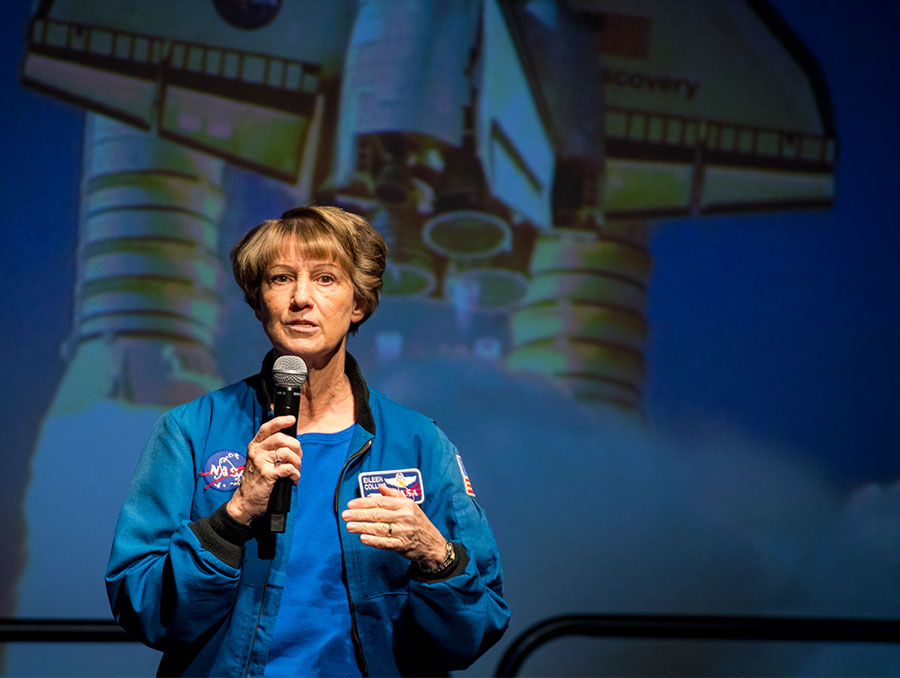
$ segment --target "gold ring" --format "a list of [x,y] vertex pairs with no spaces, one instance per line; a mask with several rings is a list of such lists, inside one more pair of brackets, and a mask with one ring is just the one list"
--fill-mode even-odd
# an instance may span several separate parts
[[388,537],[391,537],[392,535],[393,523],[388,523]]

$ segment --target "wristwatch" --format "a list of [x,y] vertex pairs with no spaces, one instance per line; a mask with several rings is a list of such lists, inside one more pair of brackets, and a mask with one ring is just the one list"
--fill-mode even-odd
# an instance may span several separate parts
[[433,569],[427,569],[419,565],[420,571],[427,574],[432,575],[441,573],[450,568],[456,560],[456,553],[452,542],[448,541],[446,543],[446,556],[443,562]]

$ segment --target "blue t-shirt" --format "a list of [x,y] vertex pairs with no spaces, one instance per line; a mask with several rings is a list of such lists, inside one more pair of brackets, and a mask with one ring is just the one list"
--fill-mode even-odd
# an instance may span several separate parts
[[351,635],[352,625],[347,592],[342,580],[341,546],[333,509],[334,493],[340,471],[347,457],[353,431],[352,427],[336,433],[308,433],[299,435],[302,450],[301,477],[298,489],[293,541],[284,591],[277,617],[265,672],[265,676],[359,676]]

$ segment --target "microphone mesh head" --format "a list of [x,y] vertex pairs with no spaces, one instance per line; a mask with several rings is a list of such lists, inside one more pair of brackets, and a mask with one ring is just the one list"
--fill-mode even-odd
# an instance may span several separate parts
[[297,356],[289,355],[285,355],[277,358],[274,363],[272,371],[275,384],[282,387],[298,387],[303,385],[307,378],[307,367],[304,360]]

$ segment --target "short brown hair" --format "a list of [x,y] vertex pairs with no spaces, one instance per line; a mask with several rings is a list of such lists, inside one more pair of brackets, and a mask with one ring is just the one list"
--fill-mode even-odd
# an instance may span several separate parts
[[384,238],[361,216],[330,206],[304,206],[288,210],[278,219],[267,220],[251,229],[232,249],[230,255],[235,280],[243,291],[246,302],[256,311],[260,308],[259,292],[265,272],[287,239],[295,238],[303,256],[333,260],[350,276],[354,289],[354,300],[362,305],[366,315],[359,321],[351,324],[350,331],[354,332],[368,319],[378,306],[386,260],[386,244]]

